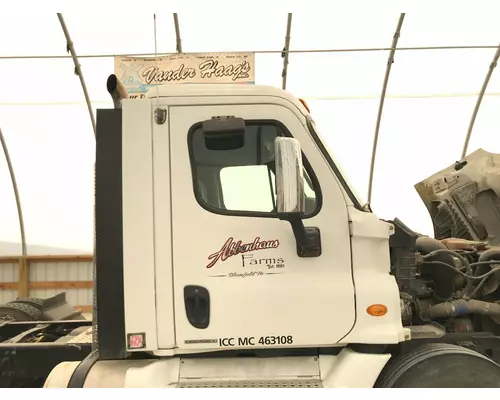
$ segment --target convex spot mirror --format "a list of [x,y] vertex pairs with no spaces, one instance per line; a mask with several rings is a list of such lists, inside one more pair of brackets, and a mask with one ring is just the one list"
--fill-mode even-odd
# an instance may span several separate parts
[[237,118],[232,116],[217,116],[203,122],[202,129],[205,139],[205,144],[208,150],[235,150],[243,147],[245,143],[245,120],[241,118]]
[[279,215],[293,214],[301,216],[305,213],[305,199],[303,169],[302,154],[300,143],[296,139],[285,137],[276,137],[275,142],[276,182],[276,208]]

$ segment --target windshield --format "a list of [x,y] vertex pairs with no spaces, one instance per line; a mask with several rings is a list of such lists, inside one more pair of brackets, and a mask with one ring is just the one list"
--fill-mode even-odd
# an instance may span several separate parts
[[328,162],[332,168],[334,170],[344,189],[353,202],[356,208],[361,209],[359,210],[367,211],[363,206],[366,202],[355,191],[349,181],[346,174],[341,169],[335,162],[331,152],[328,146],[321,136],[317,130],[316,125],[314,121],[310,115],[307,115],[307,125],[313,138],[316,142],[320,149],[324,154]]

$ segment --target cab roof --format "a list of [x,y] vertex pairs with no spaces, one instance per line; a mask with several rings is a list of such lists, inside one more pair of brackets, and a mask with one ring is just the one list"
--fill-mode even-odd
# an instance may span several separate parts
[[185,97],[228,96],[261,96],[276,97],[284,99],[296,105],[304,114],[308,113],[304,106],[298,98],[289,92],[280,88],[265,85],[245,84],[167,84],[152,87],[146,94],[146,98],[165,97]]

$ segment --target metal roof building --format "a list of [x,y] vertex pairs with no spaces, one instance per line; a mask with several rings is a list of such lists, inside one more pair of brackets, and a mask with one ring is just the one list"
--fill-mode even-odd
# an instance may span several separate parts
[[[80,305],[90,305],[91,257],[93,238],[93,181],[95,109],[113,107],[106,89],[106,78],[116,70],[116,57],[149,57],[210,52],[251,53],[255,56],[255,83],[281,87],[306,100],[324,138],[361,198],[371,203],[374,211],[382,218],[400,218],[420,232],[431,234],[430,219],[413,186],[416,182],[481,147],[491,152],[500,152],[498,134],[500,99],[500,74],[495,69],[500,53],[500,29],[494,13],[485,12],[481,15],[456,15],[384,13],[374,19],[370,13],[316,13],[312,14],[262,13],[231,19],[219,14],[209,18],[193,13],[141,15],[124,24],[134,29],[123,29],[124,20],[91,14],[24,15],[22,24],[10,15],[0,15],[0,36],[16,38],[0,44],[0,69],[2,80],[0,95],[0,125],[3,151],[0,155],[1,221],[0,240],[19,243],[16,257],[0,259],[0,304],[22,294],[48,296],[60,290],[68,290],[70,303]],[[26,243],[80,251],[80,259],[45,254]],[[37,35],[25,35],[26,25]]]

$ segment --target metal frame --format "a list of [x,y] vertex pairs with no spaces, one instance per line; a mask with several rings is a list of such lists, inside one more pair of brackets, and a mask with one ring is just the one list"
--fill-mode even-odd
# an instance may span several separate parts
[[282,90],[286,90],[287,77],[287,73],[289,61],[290,36],[291,32],[292,17],[292,13],[288,13],[287,25],[286,32],[285,40],[285,44],[282,55],[284,62],[283,60],[282,81]]
[[64,361],[82,361],[91,351],[92,344],[84,342],[73,343],[61,342],[48,342],[42,341],[38,343],[28,342],[17,342],[15,336],[30,332],[35,333],[47,333],[49,338],[54,332],[69,331],[84,326],[91,326],[91,321],[63,321],[49,322],[23,321],[21,322],[0,322],[0,388],[20,388],[24,387],[37,388],[42,388],[48,376],[55,366]]
[[480,106],[486,90],[493,72],[493,71],[497,65],[498,60],[500,57],[500,44],[497,48],[496,52],[490,65],[484,81],[479,95],[471,118],[468,129],[463,148],[461,156],[462,159],[466,157],[467,151],[473,128]]
[[[123,260],[115,254],[120,254],[121,240],[121,210],[113,206],[121,197],[121,141],[119,133],[121,129],[121,110],[100,110],[97,114],[100,124],[101,135],[97,135],[95,118],[79,60],[79,58],[94,58],[111,57],[115,55],[92,55],[78,56],[76,52],[62,14],[58,13],[58,18],[67,42],[67,49],[72,56],[0,56],[0,59],[57,58],[72,58],[76,73],[79,77],[98,146],[96,163],[100,166],[97,173],[96,191],[111,193],[110,198],[100,197],[96,205],[96,214],[107,216],[97,220],[97,237],[96,252],[102,264],[106,264],[106,269],[97,269],[97,302],[100,307],[98,317],[99,356],[103,359],[118,359],[127,357],[124,340],[125,326],[123,311],[123,295],[121,281],[123,274]],[[82,360],[92,353],[92,343],[80,343],[76,346],[63,343],[1,343],[15,334],[34,327],[37,322],[0,323],[0,380],[11,380],[13,376],[24,385],[43,384],[49,372],[61,361]],[[370,166],[368,194],[368,204],[371,204],[376,155],[383,111],[390,74],[396,51],[413,50],[474,49],[497,48],[489,67],[471,117],[462,151],[462,159],[466,156],[474,125],[491,77],[500,57],[500,46],[445,46],[396,48],[406,13],[401,13],[390,48],[301,50],[290,51],[292,13],[288,13],[284,49],[280,51],[255,51],[255,53],[280,53],[283,59],[282,80],[282,89],[286,90],[289,59],[289,53],[358,52],[389,51],[376,122]],[[14,170],[3,133],[0,128],[0,140],[10,174],[15,197],[19,221],[23,256],[27,257],[27,247],[21,201]],[[452,334],[436,341],[451,343],[462,340],[473,340],[477,346],[487,349],[497,348],[500,338],[489,334],[474,333],[474,334]],[[183,53],[178,14],[173,12],[177,53]],[[75,325],[91,325],[92,321],[49,322],[51,326],[64,324]],[[495,352],[494,358],[498,363],[500,355]],[[154,53],[158,56],[171,53]],[[403,342],[403,347],[409,344]]]
[[27,246],[25,232],[24,222],[22,210],[22,206],[14,170],[10,157],[5,139],[2,131],[0,127],[0,140],[3,150],[8,167],[12,183],[17,209],[20,228],[21,241],[22,249],[22,254],[24,257],[27,256]]
[[[300,50],[290,50],[289,53],[327,53],[372,52],[383,52],[395,50],[399,52],[404,51],[441,50],[461,50],[474,49],[478,50],[483,49],[496,49],[497,45],[473,45],[449,46],[441,45],[439,46],[416,46],[400,47],[396,49],[389,47],[352,48],[332,48]],[[97,54],[88,54],[78,55],[78,58],[113,58],[118,56],[135,57],[150,57],[152,52],[144,53],[135,52],[133,53],[119,53]],[[62,55],[0,55],[0,60],[5,60],[14,59],[18,60],[23,59],[57,59],[72,58],[72,56]],[[252,50],[230,51],[235,54],[251,52],[257,54],[282,54],[284,50],[260,50]],[[161,52],[157,56],[167,56],[177,54],[170,52]],[[187,54],[192,54],[188,52]]]
[[[272,54],[281,53],[283,59],[282,82],[282,88],[286,90],[289,59],[289,53],[360,52],[389,51],[389,54],[376,122],[369,176],[368,203],[372,202],[372,197],[375,163],[382,116],[389,76],[396,51],[422,50],[491,49],[496,48],[496,52],[489,67],[471,117],[462,151],[462,158],[466,156],[474,125],[491,77],[500,56],[500,46],[484,45],[449,46],[429,46],[397,47],[399,37],[405,14],[401,13],[391,47],[367,48],[349,48],[294,50],[290,50],[290,40],[292,13],[288,13],[284,50],[256,50],[255,53],[264,54]],[[89,96],[79,61],[79,58],[110,58],[118,54],[97,54],[77,55],[66,24],[61,13],[56,13],[67,42],[67,49],[72,55],[50,55],[0,56],[0,60],[7,59],[46,59],[69,58],[73,60],[76,72],[79,77],[91,120],[95,136],[96,130],[95,119]],[[0,129],[0,139],[7,162],[15,195],[20,227],[23,256],[27,255],[27,247],[21,202],[13,167],[9,155],[3,134]],[[173,13],[174,24],[176,37],[176,53],[183,53],[178,13]],[[127,54],[131,56],[147,56],[151,53],[138,54]],[[161,53],[156,56],[171,54],[173,53]]]
[[392,43],[391,48],[392,49],[389,54],[381,96],[376,124],[372,153],[370,169],[369,180],[369,184],[367,200],[369,205],[371,203],[373,179],[376,154],[377,147],[381,120],[387,87],[392,65],[394,62],[394,57],[401,30],[405,15],[405,13],[401,13],[398,22],[395,34],[394,34]]
[[84,94],[88,109],[95,137],[96,133],[96,125],[90,99],[88,93],[83,75],[81,68],[74,46],[62,15],[61,13],[57,13],[58,18],[66,39],[67,43],[67,48],[71,53],[72,58],[75,66],[76,73],[79,77],[82,88]]
[[176,50],[178,53],[182,53],[182,43],[180,33],[180,29],[178,19],[178,15],[177,13],[173,13],[174,22],[176,37]]

